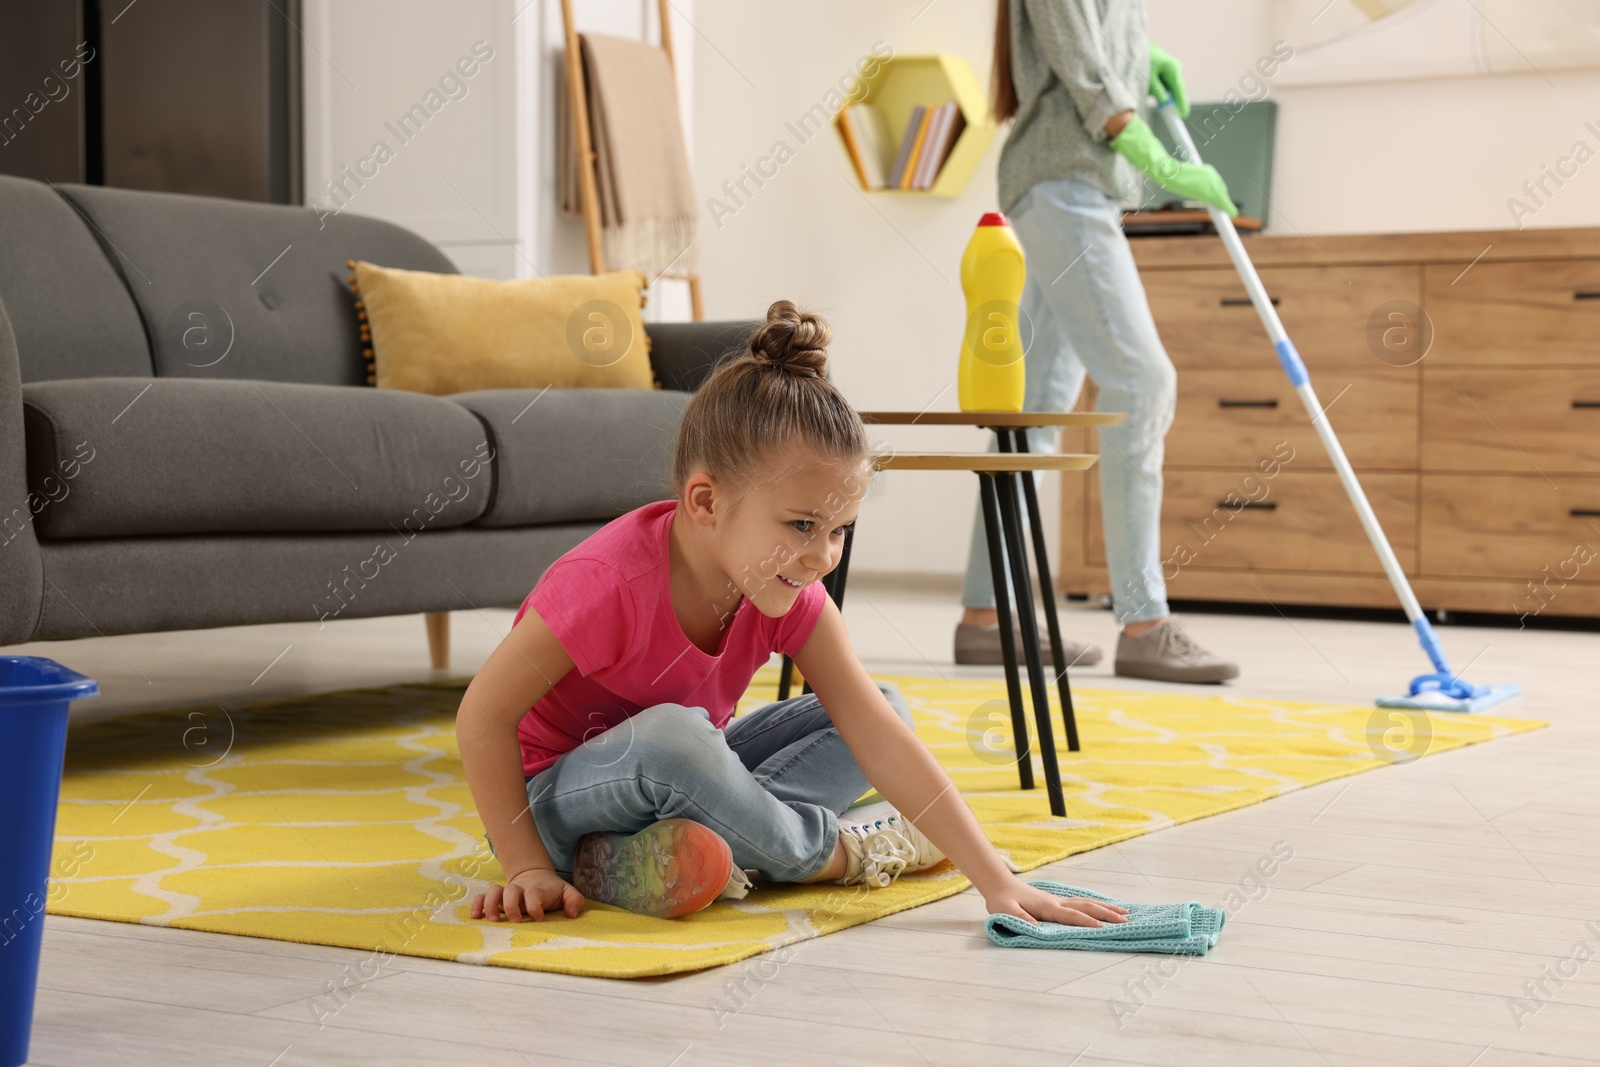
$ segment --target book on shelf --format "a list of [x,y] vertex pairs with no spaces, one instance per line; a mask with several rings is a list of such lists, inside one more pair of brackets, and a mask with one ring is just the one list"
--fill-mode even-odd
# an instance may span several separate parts
[[842,124],[856,167],[865,189],[881,189],[887,184],[887,176],[893,164],[894,150],[881,112],[872,104],[859,103],[848,105],[843,111]]
[[840,135],[862,188],[926,191],[932,188],[955,143],[966,126],[966,121],[955,101],[913,106],[896,148],[881,111],[869,103],[846,105],[837,118]]
[[920,190],[924,188],[924,181],[944,117],[943,105],[930,105],[926,131],[915,160],[907,187],[912,190]]
[[938,164],[935,170],[935,177],[947,161],[956,143],[961,137],[967,126],[967,120],[958,105],[952,104],[950,121],[947,126]]
[[872,186],[865,168],[863,155],[846,108],[837,121],[838,128],[853,167],[863,188],[871,188]]
[[908,169],[908,163],[913,151],[917,134],[921,127],[926,108],[922,105],[915,105],[911,112],[905,129],[901,137],[893,166],[888,179],[888,188],[904,188],[903,180]]
[[931,189],[964,121],[955,102],[948,102],[939,106],[929,128],[929,133],[922,152],[917,174],[913,183],[913,189],[926,190]]
[[922,189],[922,178],[928,168],[928,160],[933,157],[933,142],[939,139],[939,126],[944,118],[944,107],[931,103],[928,107],[928,128],[922,137],[922,144],[917,145],[917,156],[910,167],[910,179],[906,183],[907,189]]
[[927,136],[935,108],[919,104],[920,120],[915,130],[914,138],[907,160],[906,166],[898,186],[902,190],[914,189],[913,182],[923,149],[927,141]]

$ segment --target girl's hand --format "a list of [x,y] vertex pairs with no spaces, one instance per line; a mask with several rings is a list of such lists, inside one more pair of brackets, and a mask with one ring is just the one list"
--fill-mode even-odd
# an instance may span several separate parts
[[560,911],[570,918],[577,918],[583,907],[584,899],[580,892],[549,868],[534,868],[520,872],[508,879],[505,887],[495,884],[474,898],[470,918],[500,921],[502,909],[509,921],[520,922],[530,916],[536,921],[543,921],[545,910]]
[[1009,914],[1037,923],[1047,921],[1073,926],[1100,927],[1108,923],[1121,923],[1126,921],[1128,909],[1089,898],[1062,898],[1013,878],[1011,884],[984,898],[990,914]]

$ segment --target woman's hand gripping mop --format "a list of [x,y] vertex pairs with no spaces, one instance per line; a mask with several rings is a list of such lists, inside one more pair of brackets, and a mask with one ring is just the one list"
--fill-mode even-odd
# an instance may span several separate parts
[[[1312,387],[1305,365],[1286,332],[1229,216],[1215,207],[1208,207],[1209,215],[1277,352],[1278,359],[1300,398],[1375,551],[1434,670],[1413,679],[1405,696],[1379,696],[1377,706],[1414,709],[1466,712],[1481,710],[1520,694],[1517,683],[1483,686],[1467,683],[1450,669],[1438,638],[1418,602]],[[1201,162],[1195,145],[1170,96],[1156,107],[1176,144],[1194,164]]]

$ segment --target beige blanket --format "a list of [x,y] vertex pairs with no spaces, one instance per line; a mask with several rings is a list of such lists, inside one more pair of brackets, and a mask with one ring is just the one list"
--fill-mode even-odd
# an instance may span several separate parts
[[[604,255],[608,270],[636,268],[653,280],[657,275],[680,276],[698,273],[698,250],[695,196],[684,144],[676,86],[665,50],[634,40],[595,34],[579,34],[596,168],[597,189]],[[559,189],[562,211],[569,214],[582,213],[576,138],[564,80],[559,115]]]

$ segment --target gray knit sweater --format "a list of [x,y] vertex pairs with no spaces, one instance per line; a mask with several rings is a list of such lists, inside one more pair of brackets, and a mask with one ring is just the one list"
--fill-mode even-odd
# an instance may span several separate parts
[[1110,148],[1105,126],[1110,117],[1122,111],[1142,108],[1148,91],[1148,43],[1143,0],[1010,0],[1012,73],[1020,108],[1001,150],[998,171],[998,196],[1002,211],[1008,211],[1027,190],[1042,180],[1071,178],[1087,182],[1118,201],[1134,198],[1140,186],[1135,168]]

